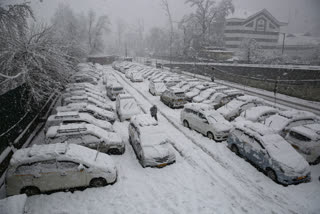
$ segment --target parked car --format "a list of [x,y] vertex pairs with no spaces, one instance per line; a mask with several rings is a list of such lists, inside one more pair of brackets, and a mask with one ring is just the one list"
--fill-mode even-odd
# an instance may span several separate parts
[[243,93],[241,91],[234,89],[230,89],[232,90],[225,90],[216,95],[214,98],[211,99],[209,99],[213,101],[210,104],[214,106],[215,109],[217,109],[225,105],[231,101],[232,100],[240,96],[243,96]]
[[70,104],[66,106],[58,106],[56,109],[57,112],[64,112],[77,111],[80,113],[87,113],[96,118],[97,119],[104,120],[109,122],[113,124],[116,119],[116,116],[114,112],[112,111],[108,111],[91,104],[83,103],[76,103],[80,105],[70,105]]
[[117,95],[122,94],[126,93],[125,92],[122,85],[119,83],[117,82],[111,85],[107,88],[107,95],[112,101],[116,100]]
[[125,145],[118,133],[108,131],[101,128],[97,126],[91,124],[81,123],[73,123],[71,124],[61,124],[57,126],[51,126],[48,130],[46,134],[46,143],[59,143],[67,141],[69,143],[79,144],[90,148],[95,149],[108,154],[123,154],[125,150]]
[[130,81],[133,82],[143,82],[144,79],[143,78],[142,74],[139,72],[132,72],[130,76]]
[[311,164],[319,164],[320,162],[320,126],[319,122],[314,124],[310,124],[298,126],[293,127],[289,129],[287,134],[286,134],[285,138],[303,157]]
[[290,128],[297,126],[305,125],[309,124],[318,123],[316,115],[310,112],[298,110],[288,110],[286,111],[282,111],[277,114],[271,116],[266,119],[264,124],[271,128],[282,136],[284,137],[286,135]]
[[213,140],[220,141],[226,140],[228,136],[230,129],[231,131],[232,126],[229,121],[226,120],[223,116],[213,109],[210,105],[198,103],[190,103],[185,105],[183,110],[181,112],[180,118],[182,122],[185,127],[193,129],[201,133],[209,138]]
[[[111,104],[107,104],[103,105],[104,104],[99,102],[97,103],[94,99],[91,103],[91,98],[88,100],[84,100],[82,103],[81,101],[77,102],[70,103],[67,105],[64,106],[69,106],[71,107],[75,106],[77,107],[84,108],[88,105],[92,105],[96,107],[101,108],[103,110],[111,112],[114,112],[114,108]],[[96,102],[93,102],[94,101]]]
[[159,167],[163,167],[167,165],[175,162],[175,154],[171,145],[170,144],[171,140],[167,137],[163,130],[160,129],[157,121],[148,114],[139,114],[141,115],[136,115],[131,118],[129,126],[129,141],[131,144],[141,165],[144,167],[149,166]]
[[85,90],[76,90],[74,91],[62,93],[61,98],[61,102],[63,106],[65,102],[66,97],[67,98],[69,98],[75,96],[86,96],[91,97],[101,102],[104,102],[105,100],[105,98],[103,94],[93,93],[90,92]]
[[12,155],[6,176],[6,192],[7,196],[26,193],[28,196],[56,190],[73,188],[78,187],[99,187],[115,183],[117,179],[117,169],[112,159],[106,154],[102,154],[96,155],[97,152],[91,149],[79,145],[71,144],[52,144],[48,145],[34,145],[31,147],[18,150]]
[[112,104],[109,103],[111,102],[105,99],[97,99],[96,97],[88,96],[87,94],[85,95],[77,96],[73,96],[65,98],[63,101],[63,105],[67,105],[71,103],[77,103],[81,102],[81,103],[85,102],[93,104],[104,109],[109,110],[113,109],[113,108]]
[[207,87],[202,84],[197,84],[199,85],[196,85],[193,89],[188,92],[185,93],[187,101],[190,102],[191,102],[194,97],[198,95],[203,91],[207,89]]
[[160,80],[154,80],[149,82],[149,90],[150,94],[152,94],[154,96],[159,96],[168,88],[166,87],[164,82]]
[[205,90],[204,90],[199,93],[200,94],[196,96],[191,100],[195,103],[199,103],[202,102],[207,99],[215,93],[217,91],[213,88],[209,88]]
[[258,107],[253,107],[242,112],[239,117],[236,118],[235,121],[245,120],[249,120],[253,122],[259,122],[264,123],[265,119],[279,112],[279,110],[273,107],[269,106],[256,106]]
[[119,94],[116,99],[116,112],[118,116],[120,121],[129,120],[130,120],[132,116],[136,115],[141,113],[141,110],[136,101],[131,95],[127,94]]
[[264,171],[268,177],[275,181],[285,185],[296,184],[309,181],[311,178],[310,166],[299,153],[294,150],[291,145],[282,138],[279,134],[275,134],[273,130],[260,123],[253,123],[249,121],[244,122],[234,123],[235,128],[230,133],[230,135],[227,141],[228,147],[235,153],[242,156]]
[[44,130],[46,132],[50,126],[56,126],[62,123],[62,124],[77,123],[87,123],[95,125],[109,131],[113,131],[113,127],[112,124],[107,121],[97,119],[87,113],[80,113],[76,111],[72,111],[74,112],[57,112],[57,114],[49,116],[45,125]]
[[187,103],[184,91],[179,88],[172,87],[167,89],[161,94],[160,99],[161,103],[162,102],[171,108],[177,108],[182,107]]
[[258,98],[254,99],[240,100],[237,98],[238,99],[234,99],[225,105],[216,110],[222,114],[225,118],[226,119],[230,121],[234,120],[237,117],[244,111],[253,107],[264,105],[265,105],[265,103],[262,99]]

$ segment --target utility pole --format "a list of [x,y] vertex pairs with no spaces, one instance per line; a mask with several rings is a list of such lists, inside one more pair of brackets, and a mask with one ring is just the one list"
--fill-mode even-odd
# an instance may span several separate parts
[[283,35],[282,49],[282,56],[284,53],[285,41],[286,33],[282,33]]
[[127,43],[125,43],[125,56],[127,59]]

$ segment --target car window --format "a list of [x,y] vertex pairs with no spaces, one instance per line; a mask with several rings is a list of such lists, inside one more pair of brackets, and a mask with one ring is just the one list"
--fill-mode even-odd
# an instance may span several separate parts
[[298,120],[290,122],[287,126],[287,128],[291,128],[297,126],[305,125],[314,123],[315,121],[311,119],[306,119],[304,120]]
[[203,114],[199,112],[198,116],[202,119],[206,119],[206,118]]
[[92,134],[86,134],[84,135],[83,136],[83,140],[86,142],[99,142],[100,140],[100,138],[99,137]]
[[290,134],[290,136],[298,140],[303,141],[311,141],[311,139],[305,136],[293,131],[292,131],[288,134]]
[[59,171],[64,171],[77,170],[79,166],[79,163],[78,163],[71,161],[58,161],[58,164],[57,164]]
[[28,174],[41,173],[45,173],[49,172],[56,171],[56,164],[55,160],[50,160],[46,161],[38,162],[28,164],[24,164],[16,168],[15,174]]
[[252,138],[253,139],[248,142],[253,148],[254,148],[258,150],[260,150],[264,149],[260,143],[260,141],[259,143],[256,139]]

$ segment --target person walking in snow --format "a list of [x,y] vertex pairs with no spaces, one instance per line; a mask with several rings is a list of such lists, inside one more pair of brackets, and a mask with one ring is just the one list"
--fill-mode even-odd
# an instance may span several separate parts
[[157,115],[157,107],[158,106],[154,105],[150,108],[150,112],[151,116],[155,118],[155,120],[157,120],[158,122]]

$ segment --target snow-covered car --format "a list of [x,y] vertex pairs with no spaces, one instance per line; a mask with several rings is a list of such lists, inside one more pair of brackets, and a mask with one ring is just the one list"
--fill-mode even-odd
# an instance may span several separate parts
[[231,101],[232,100],[240,96],[243,96],[243,92],[240,91],[236,89],[231,89],[229,90],[225,90],[221,92],[220,93],[220,94],[213,98],[211,103],[210,104],[214,106],[215,109],[217,109],[225,105]]
[[104,96],[104,93],[102,91],[95,87],[94,88],[86,86],[87,85],[72,85],[74,86],[70,86],[65,89],[65,92],[81,91],[83,91],[83,90],[87,92],[90,92],[94,94]]
[[149,82],[149,92],[154,96],[160,96],[167,88],[164,82],[160,80],[154,80]]
[[77,75],[72,77],[70,80],[71,83],[90,83],[94,85],[97,85],[98,83],[98,79],[95,78],[95,77],[88,75],[80,74],[82,75]]
[[194,97],[193,97],[192,101],[196,103],[198,103],[202,102],[207,99],[215,93],[217,91],[213,88],[209,88],[205,90],[200,92],[200,94]]
[[264,123],[265,119],[279,112],[279,110],[273,107],[269,106],[256,106],[258,107],[253,107],[242,112],[239,117],[236,118],[235,121],[245,120],[249,120],[253,122],[259,122]]
[[183,110],[181,112],[180,119],[185,127],[193,129],[203,134],[209,138],[218,141],[222,141],[227,139],[229,132],[233,126],[219,113],[213,109],[210,105],[199,103],[190,103],[185,105]]
[[98,100],[98,101],[103,102],[105,101],[105,96],[103,94],[93,93],[90,92],[85,90],[74,90],[76,91],[66,92],[61,95],[61,104],[64,105],[65,101],[65,99],[70,97],[77,96],[86,96],[91,97]]
[[227,146],[235,153],[242,156],[264,171],[268,177],[275,181],[285,185],[296,184],[309,181],[311,177],[310,167],[306,160],[286,141],[278,134],[275,134],[273,130],[260,123],[253,123],[250,121],[242,121],[234,124],[235,128],[231,131],[227,141]]
[[83,145],[92,149],[95,149],[108,154],[123,154],[125,150],[125,145],[118,133],[108,131],[100,128],[100,127],[91,124],[79,123],[75,123],[73,124],[61,124],[57,126],[53,126],[49,128],[46,134],[46,143],[58,143],[65,142]]
[[289,129],[287,135],[284,137],[310,164],[319,164],[320,162],[320,124],[318,123],[314,123],[316,124],[311,124],[293,127]]
[[244,100],[240,100],[237,98],[238,99],[234,99],[225,105],[216,110],[223,115],[227,120],[231,121],[233,120],[241,114],[241,112],[242,112],[253,107],[264,105],[265,105],[265,103],[262,99],[258,98],[254,99],[249,99],[245,101]]
[[58,106],[56,109],[57,112],[64,112],[77,111],[80,113],[87,113],[91,115],[97,119],[104,120],[108,121],[108,122],[112,123],[116,120],[116,116],[114,112],[112,111],[108,111],[91,104],[83,103],[75,103],[74,105],[68,104],[70,105],[62,106]]
[[78,87],[82,87],[89,88],[93,90],[97,90],[99,91],[99,90],[98,86],[94,85],[90,83],[68,83],[66,86],[67,90],[69,88],[73,88],[73,87],[77,88]]
[[116,99],[116,112],[118,116],[120,121],[129,120],[130,120],[132,116],[136,115],[141,113],[141,110],[136,101],[131,95],[127,94],[119,94]]
[[132,72],[129,79],[130,79],[131,82],[143,82],[143,80],[144,80],[141,72]]
[[171,108],[177,108],[182,107],[187,103],[186,98],[184,91],[179,88],[172,87],[167,89],[161,94],[160,99],[161,103],[162,102]]
[[56,126],[62,123],[62,124],[77,123],[86,123],[95,125],[109,131],[113,131],[113,127],[111,123],[107,121],[94,118],[93,116],[87,113],[80,113],[76,111],[72,111],[74,112],[58,112],[54,115],[50,115],[45,125],[44,130],[46,132],[50,126]]
[[289,110],[285,111],[282,111],[277,114],[273,115],[269,117],[265,120],[264,124],[271,128],[282,136],[284,137],[287,133],[290,128],[297,126],[305,125],[310,124],[317,123],[317,119],[316,115],[310,112],[298,110]]
[[73,96],[65,99],[64,101],[64,105],[70,105],[78,103],[87,103],[92,104],[96,106],[106,110],[113,111],[114,109],[113,105],[108,103],[108,101],[106,101],[102,102],[94,98],[85,95],[83,96]]
[[154,118],[147,114],[141,114],[132,117],[130,121],[129,128],[129,141],[131,144],[141,165],[144,167],[148,166],[157,167],[163,167],[169,164],[174,163],[176,159],[175,154],[168,138],[164,132],[164,131],[159,128],[158,123]]
[[120,83],[116,82],[117,83],[114,83],[107,88],[107,95],[110,99],[110,100],[114,101],[116,99],[117,95],[122,94],[126,93],[125,92],[122,85]]
[[207,87],[206,87],[202,84],[198,84],[200,85],[196,85],[191,91],[185,93],[187,101],[191,102],[193,98],[194,97],[198,95],[203,91],[207,89]]
[[96,151],[79,145],[71,144],[52,144],[48,145],[34,145],[31,147],[18,150],[12,155],[6,176],[6,192],[7,196],[22,194],[32,195],[63,189],[67,189],[79,187],[99,187],[115,183],[117,179],[117,169],[112,159],[106,154],[102,154],[96,155]]

